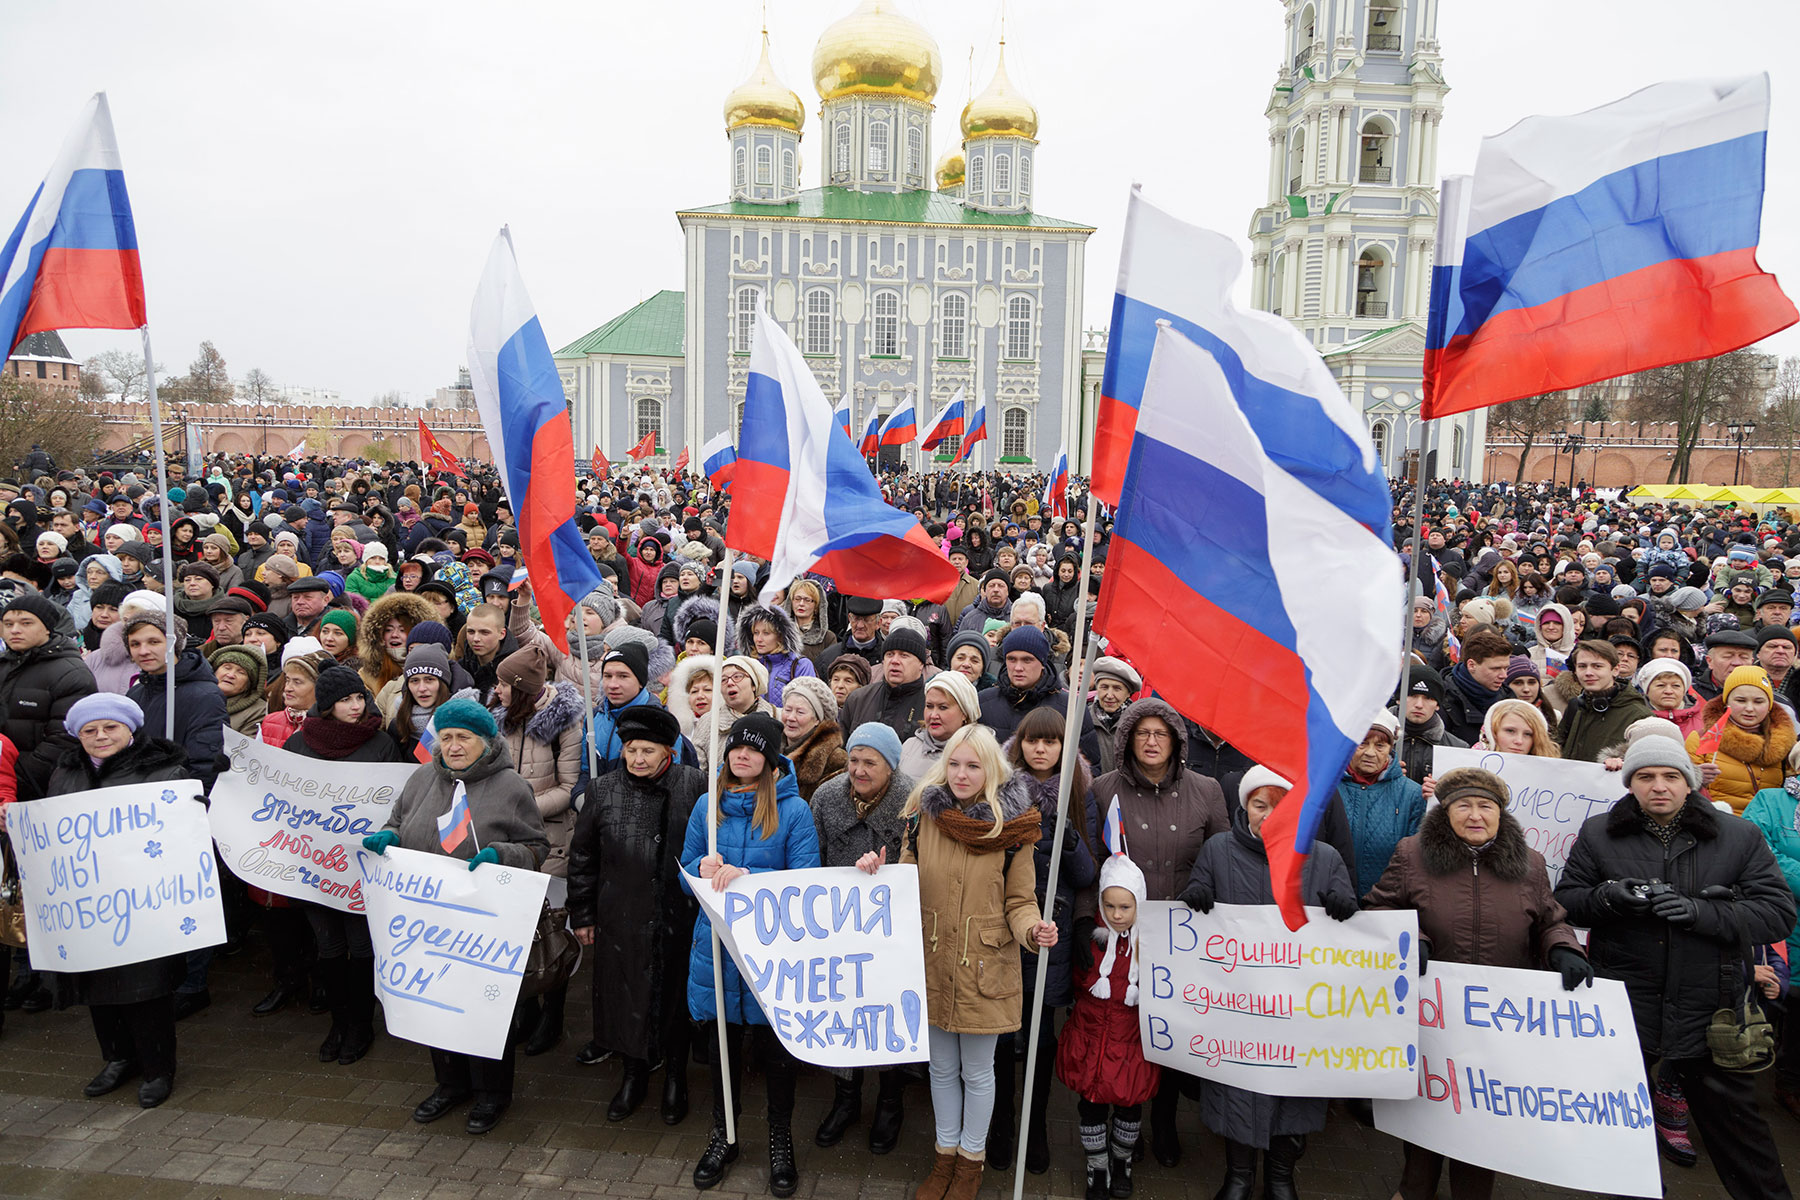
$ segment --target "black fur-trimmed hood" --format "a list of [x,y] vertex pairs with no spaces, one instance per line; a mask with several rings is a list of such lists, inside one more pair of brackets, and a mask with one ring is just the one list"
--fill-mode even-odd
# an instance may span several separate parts
[[794,618],[783,608],[758,603],[745,605],[740,611],[735,629],[738,646],[743,648],[743,653],[754,653],[753,626],[758,622],[768,623],[774,628],[781,643],[780,650],[791,657],[797,657],[802,653],[803,647],[800,631]]
[[[716,598],[696,594],[682,602],[676,612],[672,622],[675,649],[678,653],[684,648],[689,629],[696,621],[703,620],[719,621],[719,604]],[[733,629],[726,627],[726,656],[737,653],[737,643]]]
[[[1015,771],[998,790],[1002,822],[1011,821],[1033,807],[1032,779],[1028,773]],[[921,811],[934,819],[950,809],[959,807],[947,784],[924,789],[920,798]],[[994,814],[986,801],[982,800],[961,811],[971,819],[980,822],[992,822]]]
[[[1459,838],[1451,826],[1444,806],[1433,804],[1420,823],[1419,836],[1423,864],[1430,875],[1441,876],[1468,871],[1472,856],[1470,847]],[[1502,811],[1498,829],[1493,840],[1479,854],[1479,861],[1483,869],[1508,882],[1519,882],[1526,878],[1530,869],[1531,852],[1519,822],[1509,813]]]

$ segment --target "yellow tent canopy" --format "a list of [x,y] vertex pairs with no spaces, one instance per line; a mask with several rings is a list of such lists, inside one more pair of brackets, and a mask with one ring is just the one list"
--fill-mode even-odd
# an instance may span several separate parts
[[1766,504],[1800,504],[1800,488],[1776,488],[1766,490],[1760,502]]
[[1663,498],[1668,499],[1694,501],[1705,501],[1711,493],[1719,489],[1705,485],[1696,485],[1680,484],[1673,487]]
[[1669,484],[1641,484],[1627,494],[1631,497],[1648,497],[1660,499],[1666,499],[1679,485]]

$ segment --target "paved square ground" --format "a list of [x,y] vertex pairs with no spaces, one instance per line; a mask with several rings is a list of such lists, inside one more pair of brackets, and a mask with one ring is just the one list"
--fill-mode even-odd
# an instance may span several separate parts
[[[653,1097],[629,1122],[608,1124],[604,1110],[621,1077],[615,1061],[585,1069],[572,1061],[590,1022],[585,969],[571,990],[568,1035],[555,1052],[520,1060],[516,1103],[496,1131],[479,1138],[462,1133],[460,1113],[427,1128],[410,1122],[410,1110],[433,1086],[424,1048],[383,1035],[367,1058],[351,1067],[318,1064],[315,1053],[329,1020],[297,1009],[254,1020],[248,1010],[268,987],[267,959],[251,950],[214,964],[211,1007],[179,1025],[180,1065],[174,1098],[156,1111],[139,1110],[132,1086],[96,1102],[82,1098],[80,1088],[101,1065],[85,1009],[35,1015],[9,1012],[0,1042],[0,1195],[82,1197],[112,1200],[276,1196],[513,1200],[575,1193],[657,1200],[695,1195],[688,1176],[705,1142],[711,1091],[705,1067],[692,1067],[693,1114],[673,1130],[661,1124]],[[811,1138],[832,1092],[828,1076],[808,1070],[802,1080],[795,1125],[803,1200],[907,1200],[932,1159],[928,1096],[922,1083],[907,1089],[908,1121],[897,1151],[879,1158],[866,1149],[866,1115],[873,1103],[873,1079],[865,1090],[865,1121],[832,1150],[817,1149]],[[1300,1191],[1310,1200],[1389,1200],[1400,1169],[1397,1144],[1334,1109],[1328,1130],[1313,1139],[1300,1168]],[[1186,1156],[1175,1172],[1144,1162],[1135,1177],[1142,1200],[1210,1200],[1222,1169],[1222,1144],[1200,1126],[1193,1104],[1183,1104],[1181,1126]],[[1083,1190],[1073,1099],[1059,1087],[1051,1106],[1052,1171],[1026,1178],[1026,1196],[1080,1199]],[[765,1126],[758,1111],[759,1081],[752,1075],[748,1111],[741,1127],[746,1153],[714,1195],[726,1199],[766,1195]],[[1725,1197],[1704,1157],[1693,1171],[1663,1166],[1668,1196],[1687,1200]],[[1800,1125],[1765,1101],[1787,1163],[1800,1163]],[[1574,1193],[1506,1180],[1498,1193],[1509,1198],[1567,1197]],[[989,1171],[983,1200],[1010,1195],[1011,1176]]]

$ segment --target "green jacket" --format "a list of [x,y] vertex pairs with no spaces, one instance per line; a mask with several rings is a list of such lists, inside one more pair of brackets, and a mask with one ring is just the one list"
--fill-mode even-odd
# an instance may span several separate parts
[[1618,683],[1610,695],[1595,697],[1583,692],[1567,705],[1554,733],[1563,758],[1589,762],[1598,761],[1601,751],[1623,741],[1626,728],[1639,719],[1656,715],[1647,699],[1627,683]]

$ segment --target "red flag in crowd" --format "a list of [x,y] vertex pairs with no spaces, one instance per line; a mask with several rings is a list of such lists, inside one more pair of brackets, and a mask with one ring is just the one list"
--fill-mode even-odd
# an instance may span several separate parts
[[602,452],[600,447],[596,444],[593,451],[592,462],[592,468],[595,480],[606,480],[609,470],[610,464]]
[[421,459],[436,470],[445,471],[460,477],[466,477],[466,473],[457,458],[446,450],[430,431],[420,416],[418,421],[420,450]]
[[689,451],[688,447],[684,445],[676,462],[673,468],[678,472],[684,472],[686,469],[690,460]]
[[653,430],[628,451],[628,456],[636,461],[652,456],[657,452],[656,443],[656,435]]

